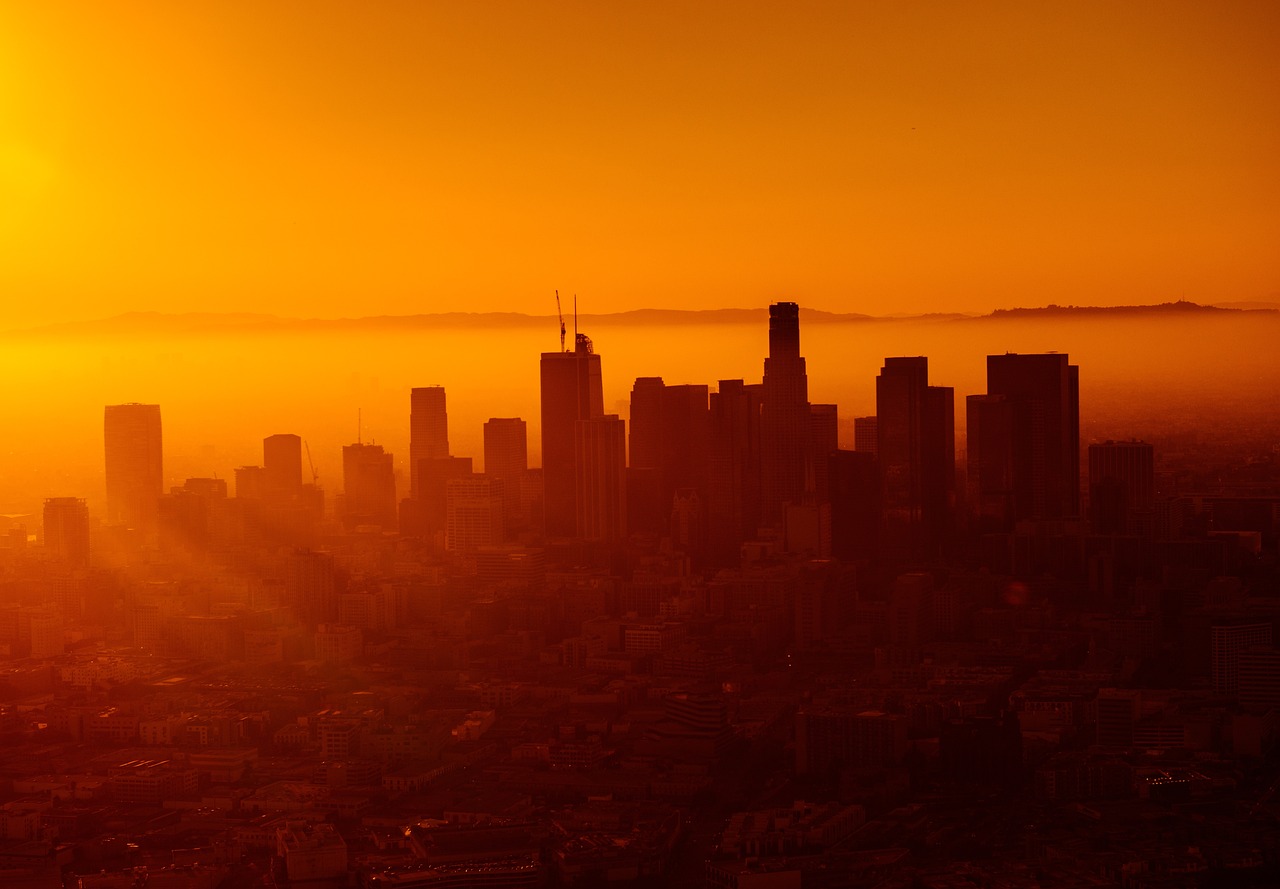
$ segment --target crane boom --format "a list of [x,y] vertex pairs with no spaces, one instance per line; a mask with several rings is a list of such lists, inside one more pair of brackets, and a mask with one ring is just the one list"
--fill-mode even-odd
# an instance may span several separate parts
[[313,481],[313,485],[318,484],[318,474],[315,469],[312,459],[308,443],[304,441],[304,446],[306,450],[307,458],[311,472]]
[[560,297],[559,299],[558,288],[556,291],[557,312],[559,321],[560,339],[560,348],[563,353],[565,349],[566,328],[561,308]]

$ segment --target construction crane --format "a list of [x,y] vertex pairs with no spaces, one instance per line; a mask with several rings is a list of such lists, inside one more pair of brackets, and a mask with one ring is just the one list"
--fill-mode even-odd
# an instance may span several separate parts
[[312,459],[308,443],[304,441],[304,446],[306,450],[307,458],[313,480],[312,485],[318,485],[318,473],[315,468]]
[[558,288],[555,292],[556,294],[557,310],[559,322],[560,336],[560,343],[561,351],[564,352],[565,350],[566,328],[561,308],[560,297],[559,299]]

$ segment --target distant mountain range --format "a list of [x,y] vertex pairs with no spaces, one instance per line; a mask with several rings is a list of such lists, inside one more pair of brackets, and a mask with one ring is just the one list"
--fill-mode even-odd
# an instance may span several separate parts
[[[6,337],[44,337],[106,335],[313,332],[418,327],[517,327],[554,324],[556,316],[503,312],[470,313],[460,312],[373,316],[332,319],[305,319],[253,313],[184,313],[132,312],[101,319],[63,323],[3,332]],[[837,313],[801,308],[801,320],[810,323],[879,323],[1106,318],[1220,316],[1251,314],[1280,315],[1280,303],[1254,302],[1205,305],[1180,301],[1155,305],[1102,307],[1049,305],[1042,307],[999,309],[987,314],[940,313],[880,316],[855,313]],[[577,323],[589,326],[599,324],[667,325],[760,323],[767,318],[768,308],[695,310],[643,309],[612,313],[579,314]]]

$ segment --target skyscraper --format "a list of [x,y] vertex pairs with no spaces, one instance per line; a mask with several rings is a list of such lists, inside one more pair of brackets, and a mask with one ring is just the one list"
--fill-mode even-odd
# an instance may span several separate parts
[[780,302],[770,306],[769,335],[769,353],[764,366],[761,426],[762,518],[767,525],[779,526],[782,520],[784,503],[801,503],[806,491],[806,459],[809,455],[811,417],[809,405],[805,359],[800,355],[799,308],[795,302]]
[[73,497],[48,498],[44,501],[43,516],[44,544],[46,552],[63,563],[78,567],[88,567],[90,554],[89,517],[85,500]]
[[625,422],[615,414],[578,420],[576,426],[575,469],[576,536],[584,539],[615,543],[625,538],[627,532],[626,487],[626,443]]
[[1154,471],[1153,448],[1149,443],[1134,441],[1122,442],[1109,441],[1088,446],[1089,485],[1089,513],[1095,532],[1102,534],[1134,534],[1151,527],[1154,498]]
[[439,458],[449,456],[448,432],[445,389],[440,386],[411,388],[410,443],[410,497],[418,497],[419,461],[426,458]]
[[[1067,354],[1054,353],[1032,354],[1008,354],[987,356],[988,395],[1004,397],[1006,408],[982,407],[996,413],[1005,412],[1010,435],[1007,474],[1012,483],[1012,521],[1068,518],[1080,515],[1079,368],[1069,363]],[[968,459],[974,460],[975,450],[971,442]],[[987,457],[992,453],[991,442],[987,442]],[[978,497],[984,497],[986,491],[978,490]],[[984,459],[980,446],[976,451]]]
[[491,418],[484,424],[483,437],[485,474],[501,482],[505,519],[508,530],[527,520],[521,499],[521,489],[528,466],[527,429],[525,421],[519,418]]
[[274,434],[263,439],[264,467],[263,484],[265,497],[277,501],[287,501],[299,495],[302,487],[302,442],[299,436],[292,434]]
[[104,413],[104,431],[108,522],[115,524],[125,524],[147,534],[155,533],[159,500],[163,492],[162,443],[160,405],[131,403],[106,406]]
[[829,458],[838,448],[838,406],[834,404],[811,404],[811,458],[810,462],[813,476],[811,487],[817,500],[824,502],[829,500]]
[[344,506],[343,511],[344,522],[349,527],[360,525],[377,525],[387,529],[395,529],[397,516],[393,464],[393,457],[379,445],[358,443],[343,447]]
[[578,421],[598,419],[604,417],[601,365],[600,356],[595,354],[591,340],[585,334],[576,334],[573,351],[543,353],[540,362],[542,461],[543,465],[545,529],[549,537],[572,537],[578,534],[577,472],[575,455],[578,445]]
[[746,385],[743,380],[720,380],[717,392],[710,395],[711,439],[708,478],[707,512],[709,521],[708,538],[711,559],[717,565],[737,565],[740,544],[754,535],[760,524],[760,414],[763,388],[761,384]]
[[453,478],[446,481],[446,524],[445,549],[455,552],[473,552],[479,547],[496,545],[502,542],[504,530],[502,482],[485,474]]
[[936,554],[949,524],[954,482],[954,396],[952,388],[929,386],[927,357],[887,357],[876,382],[877,404],[877,457],[881,470],[885,545],[899,556],[928,556]]

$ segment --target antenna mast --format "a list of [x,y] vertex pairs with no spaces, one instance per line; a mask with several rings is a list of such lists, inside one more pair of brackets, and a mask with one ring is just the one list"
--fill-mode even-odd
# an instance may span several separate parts
[[357,440],[357,444],[362,444],[362,409],[358,407]]
[[565,351],[566,328],[561,308],[560,297],[559,299],[558,288],[556,291],[557,312],[559,321],[560,337],[560,344],[561,352]]
[[575,335],[575,350],[577,347],[578,325],[577,297],[575,293],[574,298],[574,313]]

